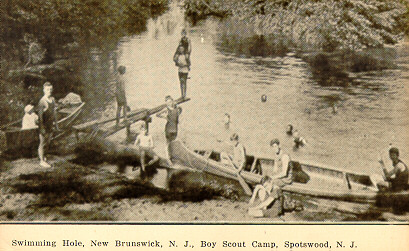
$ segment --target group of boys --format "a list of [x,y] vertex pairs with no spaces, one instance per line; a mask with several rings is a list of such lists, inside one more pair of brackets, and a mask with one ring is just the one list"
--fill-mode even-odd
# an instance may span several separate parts
[[[253,172],[264,173],[264,176],[259,184],[255,186],[253,193],[249,202],[250,207],[249,209],[249,213],[256,211],[260,211],[265,210],[272,205],[274,201],[279,200],[280,215],[282,213],[283,199],[281,188],[292,183],[292,177],[293,175],[289,155],[283,152],[280,146],[280,142],[277,138],[270,141],[270,146],[272,147],[274,160],[274,166],[269,170],[257,170],[254,165],[253,170],[247,170]],[[226,153],[222,152],[220,157],[222,163],[236,169],[239,176],[240,172],[246,168],[246,156],[245,147],[240,143],[238,134],[234,133],[230,138],[234,148],[233,155],[229,155]]]
[[[292,170],[290,162],[290,157],[281,150],[279,139],[274,139],[269,143],[273,150],[274,160],[274,166],[268,176],[264,177],[259,185],[256,185],[249,203],[253,204],[256,199],[260,199],[260,203],[250,209],[260,210],[264,210],[275,200],[281,198],[281,188],[288,184],[292,184]],[[44,84],[44,95],[39,102],[38,107],[38,117],[34,111],[34,107],[31,105],[26,106],[25,113],[22,124],[22,129],[28,129],[35,128],[38,123],[40,143],[38,149],[41,167],[50,167],[44,156],[44,149],[50,140],[53,129],[59,130],[57,122],[55,99],[51,96],[53,89],[51,84],[48,82]],[[407,185],[409,174],[408,167],[399,158],[399,150],[393,146],[389,151],[389,156],[392,162],[392,168],[386,168],[384,160],[380,161],[384,177],[380,177],[372,174],[371,179],[375,187],[387,187],[394,191],[403,190]],[[190,40],[187,39],[185,30],[182,30],[182,38],[174,57],[175,64],[179,67],[179,75],[182,97],[186,97],[186,85],[187,75],[190,69],[190,57],[191,47]],[[165,96],[166,108],[157,114],[157,117],[166,119],[165,134],[168,143],[176,139],[178,130],[179,116],[182,112],[181,108],[177,106],[171,96]],[[159,159],[153,150],[154,146],[152,136],[148,134],[148,129],[143,125],[140,133],[136,139],[134,144],[140,147],[141,151],[141,165],[142,171],[145,171],[146,165],[150,165]],[[234,155],[229,155],[223,152],[221,155],[221,160],[225,165],[229,165],[236,169],[239,175],[246,165],[246,154],[244,146],[240,143],[238,134],[234,133],[230,138],[234,147]],[[123,76],[126,70],[125,66],[119,66],[117,70],[119,74],[117,79],[116,92],[117,107],[116,120],[118,126],[122,109],[123,110],[124,120],[127,121],[127,111],[128,109],[125,92],[125,83]],[[149,154],[152,158],[151,162],[146,163],[145,159]],[[301,137],[293,135],[297,139]],[[229,114],[227,119],[231,120]]]

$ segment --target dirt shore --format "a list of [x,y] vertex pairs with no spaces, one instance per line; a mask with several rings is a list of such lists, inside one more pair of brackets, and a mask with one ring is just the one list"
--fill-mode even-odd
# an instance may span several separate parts
[[282,216],[255,218],[248,214],[248,197],[237,197],[238,192],[230,187],[214,187],[205,185],[201,187],[184,186],[181,183],[179,189],[164,189],[153,186],[150,182],[142,181],[136,177],[138,172],[134,172],[134,177],[130,177],[128,173],[121,173],[110,171],[109,165],[92,167],[75,164],[71,161],[72,156],[64,157],[51,156],[50,161],[54,166],[49,169],[40,168],[36,159],[21,159],[3,164],[3,170],[0,176],[0,221],[113,221],[136,222],[178,222],[223,223],[227,222],[262,223],[305,222],[311,221],[326,222],[353,221],[408,221],[408,214],[399,217],[386,213],[363,213],[359,215],[336,210],[335,206],[331,207],[322,205],[306,204],[303,211],[294,212],[287,212]]

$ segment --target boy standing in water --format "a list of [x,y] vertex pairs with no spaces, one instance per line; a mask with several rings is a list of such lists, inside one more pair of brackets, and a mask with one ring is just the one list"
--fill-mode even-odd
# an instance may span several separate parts
[[59,130],[57,122],[56,103],[54,97],[52,97],[53,86],[48,82],[46,82],[43,87],[44,96],[40,100],[38,106],[39,130],[40,133],[39,136],[40,141],[38,149],[38,153],[40,161],[40,166],[45,167],[52,167],[46,161],[44,155],[44,149],[49,143],[52,135],[53,129],[53,123],[54,123],[56,131],[60,131]]
[[117,70],[118,70],[119,75],[116,82],[116,93],[117,106],[116,121],[116,125],[119,125],[120,117],[121,113],[121,109],[123,110],[124,120],[125,122],[127,119],[127,103],[125,89],[125,82],[123,78],[124,73],[125,75],[126,70],[125,66],[119,66]]
[[191,63],[190,60],[190,56],[192,48],[191,46],[191,42],[187,35],[186,29],[182,29],[181,34],[181,39],[178,46],[173,59],[175,63],[175,65],[179,67],[178,74],[179,76],[181,92],[182,97],[186,97],[187,85],[188,72],[190,71],[190,67]]
[[183,46],[185,50],[185,51],[190,57],[191,51],[191,42],[189,38],[188,39],[186,29],[182,29],[181,34],[181,39],[179,43],[179,46]]
[[[140,159],[142,171],[144,172],[147,166],[151,165],[159,159],[159,158],[155,152],[153,151],[154,145],[152,137],[148,132],[144,123],[141,127],[141,130],[135,141],[134,145],[140,147],[140,155],[141,159]],[[152,160],[147,163],[149,164],[145,164],[146,155],[148,155],[149,154],[153,158]]]
[[190,57],[186,50],[184,46],[180,45],[179,45],[178,49],[175,54],[173,59],[175,63],[175,64],[178,68],[178,72],[180,84],[181,92],[181,97],[186,97],[187,87],[187,82],[188,74],[190,70]]
[[168,95],[168,96],[165,97],[165,100],[167,107],[163,110],[157,114],[157,117],[162,118],[167,120],[167,122],[165,128],[165,134],[167,142],[168,143],[176,139],[178,131],[178,127],[179,117],[182,111],[182,109],[176,105],[172,97]]

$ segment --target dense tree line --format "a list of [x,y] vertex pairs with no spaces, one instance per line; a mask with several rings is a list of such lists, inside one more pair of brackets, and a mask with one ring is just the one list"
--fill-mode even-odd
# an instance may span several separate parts
[[409,5],[407,0],[246,0],[242,1],[230,0],[185,0],[185,6],[188,15],[197,20],[209,16],[232,17],[242,24],[246,24],[250,30],[257,34],[281,39],[283,43],[302,49],[323,49],[329,51],[340,49],[358,50],[363,48],[378,47],[388,44],[394,44],[398,42],[404,33],[408,34]]
[[[14,58],[17,55],[10,55],[10,47],[17,47],[26,33],[32,34],[47,48],[49,58],[55,55],[55,50],[57,50],[73,43],[84,44],[97,44],[102,40],[106,41],[108,37],[117,38],[124,35],[137,33],[145,29],[147,19],[160,14],[167,8],[168,0],[29,0],[1,0],[0,15],[1,20],[0,24],[2,56]],[[17,50],[17,53],[22,50]]]

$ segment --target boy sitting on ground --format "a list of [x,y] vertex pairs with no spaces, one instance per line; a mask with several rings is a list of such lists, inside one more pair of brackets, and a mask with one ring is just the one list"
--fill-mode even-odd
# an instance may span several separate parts
[[[153,151],[154,145],[152,137],[146,128],[145,124],[141,125],[141,130],[135,141],[134,145],[140,147],[140,159],[142,171],[145,172],[146,166],[152,165],[154,163],[159,160],[159,158],[157,154]],[[145,164],[146,155],[152,156],[152,160]],[[132,168],[135,172],[136,167]]]
[[[273,183],[273,179],[268,176],[264,176],[261,181],[260,184],[255,187],[251,198],[249,202],[250,207],[249,208],[249,214],[253,216],[264,216],[263,210],[265,210],[272,205],[274,201],[279,199],[280,203],[278,213],[279,214],[283,213],[282,212],[283,197],[281,189]],[[259,204],[253,205],[257,198],[259,199]]]
[[22,128],[23,130],[37,128],[38,126],[38,116],[34,111],[34,106],[30,104],[24,108],[25,115],[23,116],[22,123]]

